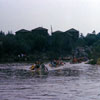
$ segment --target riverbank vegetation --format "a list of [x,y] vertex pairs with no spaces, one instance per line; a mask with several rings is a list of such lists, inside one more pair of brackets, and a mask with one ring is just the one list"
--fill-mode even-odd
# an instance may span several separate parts
[[5,33],[1,31],[0,34],[0,62],[11,62],[28,61],[33,61],[38,59],[47,60],[51,60],[57,58],[68,59],[74,56],[75,57],[86,57],[89,59],[94,59],[96,64],[98,58],[100,58],[100,33],[96,34],[94,30],[92,33],[89,33],[85,36],[75,29],[73,29],[73,28],[64,32],[60,31],[52,32],[51,36],[50,34],[49,36],[48,29],[47,29],[40,27],[35,29],[34,29],[31,31],[29,31],[24,29],[17,31],[14,35],[12,32],[8,32],[6,35]]

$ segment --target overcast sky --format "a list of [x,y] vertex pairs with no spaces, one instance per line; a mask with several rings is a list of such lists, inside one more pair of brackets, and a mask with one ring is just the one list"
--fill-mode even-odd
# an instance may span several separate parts
[[100,30],[100,0],[0,0],[0,30],[7,32],[9,30],[14,32],[22,28],[30,30],[35,28],[39,26],[42,26],[49,29],[50,32],[50,25],[52,25],[54,31],[58,30],[65,31],[71,28],[74,28],[78,30],[84,34],[85,35],[87,34],[85,33],[93,32],[91,31],[96,30],[96,32],[99,32]]

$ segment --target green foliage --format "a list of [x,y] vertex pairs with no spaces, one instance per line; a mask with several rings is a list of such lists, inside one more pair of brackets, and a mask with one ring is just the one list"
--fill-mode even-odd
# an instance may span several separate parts
[[83,47],[85,48],[86,46],[94,48],[92,50],[92,54],[89,52],[90,57],[96,59],[99,57],[100,57],[100,34],[97,34],[97,35],[93,33],[91,34],[87,34],[87,36],[86,37],[82,35],[79,38],[78,34],[74,33],[71,30],[71,34],[70,32],[58,32],[52,33],[54,34],[50,36],[46,34],[46,35],[42,33],[34,33],[30,32],[22,33],[15,34],[15,35],[10,32],[7,32],[9,33],[5,35],[4,32],[1,31],[0,34],[0,59],[4,57],[13,57],[17,58],[18,55],[24,54],[28,56],[29,55],[33,55],[35,58],[37,54],[38,56],[38,58],[43,58],[44,55],[52,59],[55,58],[57,58],[63,56],[71,55],[73,50],[78,47]]
[[97,42],[93,44],[92,48],[93,54],[92,52],[92,57],[95,59],[100,58],[100,40],[97,41]]
[[85,47],[87,45],[87,41],[86,43],[85,38],[81,37],[77,39],[79,40],[76,41],[76,46],[79,47]]
[[92,60],[91,60],[87,63],[90,64],[95,65],[97,62],[98,61],[94,59]]
[[85,42],[86,41],[88,46],[90,46],[94,44],[98,39],[97,35],[95,34],[91,34],[89,32],[85,38]]

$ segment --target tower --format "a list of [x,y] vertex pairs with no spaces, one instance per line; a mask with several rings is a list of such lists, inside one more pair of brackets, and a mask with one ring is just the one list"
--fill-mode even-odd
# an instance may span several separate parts
[[51,27],[51,36],[53,32],[52,24]]

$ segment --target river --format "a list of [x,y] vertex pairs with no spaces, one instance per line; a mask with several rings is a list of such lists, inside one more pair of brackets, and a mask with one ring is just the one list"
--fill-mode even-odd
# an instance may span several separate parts
[[51,71],[47,74],[35,74],[29,70],[29,67],[33,64],[25,64],[13,63],[11,64],[7,63],[5,64],[0,64],[0,100],[100,100],[100,66],[95,65],[90,65],[82,63],[83,64],[74,64],[70,66],[68,64],[64,65],[66,66],[66,69],[54,71]]

